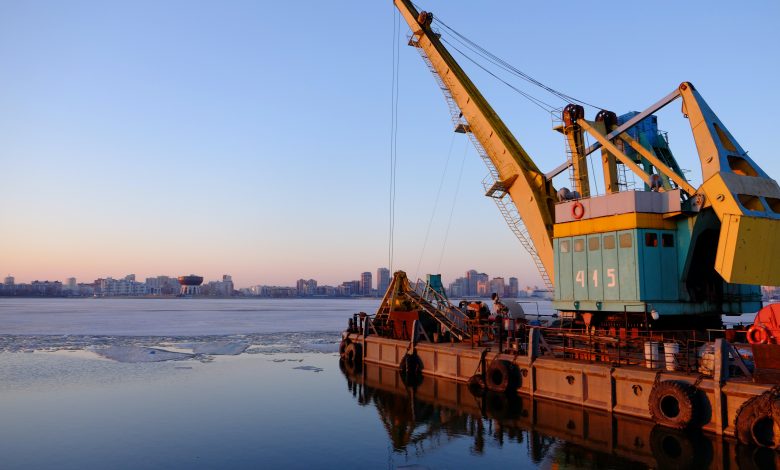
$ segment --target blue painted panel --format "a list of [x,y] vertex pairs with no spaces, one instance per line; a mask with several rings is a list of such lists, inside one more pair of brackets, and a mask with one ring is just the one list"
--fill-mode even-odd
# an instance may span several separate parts
[[602,247],[601,242],[601,234],[593,234],[587,236],[586,244],[587,256],[587,265],[588,299],[593,300],[600,301],[604,299],[603,282],[603,272],[601,251]]
[[662,300],[661,246],[660,248],[661,238],[659,231],[654,229],[638,230],[639,240],[640,256],[639,260],[640,264],[640,298],[645,301]]
[[556,286],[556,290],[559,294],[558,299],[565,300],[574,300],[572,266],[572,239],[567,237],[567,238],[556,239],[559,263],[556,273],[556,277],[559,281],[560,289]]
[[618,252],[619,276],[618,284],[619,282],[620,299],[626,301],[638,301],[638,286],[636,232],[635,230],[617,231],[618,241],[617,248]]
[[662,299],[667,300],[679,300],[679,276],[677,266],[678,261],[677,242],[677,237],[674,231],[664,231],[660,233],[661,267],[661,279]]
[[573,273],[574,295],[574,300],[584,300],[589,298],[588,293],[587,268],[586,237],[582,236],[572,237],[573,254]]
[[619,272],[618,253],[617,245],[618,241],[616,232],[607,232],[602,235],[602,260],[603,272],[602,276],[604,291],[604,300],[620,300]]

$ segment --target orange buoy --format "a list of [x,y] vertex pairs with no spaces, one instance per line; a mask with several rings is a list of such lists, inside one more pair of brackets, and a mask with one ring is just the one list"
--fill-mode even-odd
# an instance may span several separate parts
[[583,205],[578,201],[573,204],[572,209],[572,215],[575,219],[579,220],[583,217],[585,213],[585,209]]
[[769,336],[768,330],[764,326],[754,324],[748,329],[747,334],[747,339],[750,344],[766,344],[768,340]]

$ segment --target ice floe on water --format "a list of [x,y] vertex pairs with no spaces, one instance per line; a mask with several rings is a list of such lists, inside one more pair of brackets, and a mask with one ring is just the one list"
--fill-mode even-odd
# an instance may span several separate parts
[[317,372],[321,372],[325,370],[324,369],[319,367],[309,365],[306,365],[302,366],[295,367],[292,369],[301,370]]
[[149,362],[156,362],[191,359],[196,355],[169,351],[163,349],[135,346],[109,346],[93,349],[98,355],[120,362],[130,363]]
[[250,354],[319,353],[336,353],[341,334],[331,332],[325,333],[305,332],[297,333],[246,334],[223,336],[119,336],[73,335],[0,335],[0,352],[28,352],[87,351],[94,353],[103,358],[121,362],[136,363],[193,360],[204,362],[212,360],[214,356]]

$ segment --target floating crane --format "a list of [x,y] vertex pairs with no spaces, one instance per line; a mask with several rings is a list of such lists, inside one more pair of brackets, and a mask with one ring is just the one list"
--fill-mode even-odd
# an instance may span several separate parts
[[[780,258],[780,186],[751,159],[689,81],[653,105],[620,124],[615,113],[602,109],[592,121],[586,119],[583,107],[573,103],[563,109],[558,130],[565,136],[568,159],[548,174],[541,171],[440,40],[440,35],[431,28],[433,14],[417,10],[409,0],[393,0],[411,30],[409,45],[417,49],[433,74],[449,104],[456,132],[468,134],[491,173],[485,184],[485,194],[493,198],[512,229],[531,256],[546,284],[555,286],[553,306],[565,317],[588,326],[647,325],[651,317],[659,328],[696,329],[721,326],[721,316],[755,312],[762,308],[760,285],[780,285],[780,272],[775,264]],[[702,184],[696,189],[685,178],[671,154],[631,137],[629,131],[678,98],[682,101],[682,114],[689,120],[701,164]],[[591,195],[586,159],[590,154],[600,149],[606,194]],[[620,190],[618,164],[634,172],[645,184],[645,190]],[[555,190],[551,179],[569,168],[575,188]],[[586,148],[584,135],[589,135],[597,142]]]

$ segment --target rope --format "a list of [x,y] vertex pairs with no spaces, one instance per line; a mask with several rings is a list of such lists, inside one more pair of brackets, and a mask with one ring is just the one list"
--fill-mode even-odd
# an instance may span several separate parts
[[397,142],[398,120],[399,71],[400,59],[400,13],[393,5],[393,18],[394,22],[393,35],[392,76],[391,103],[390,159],[389,218],[388,263],[391,274],[393,271],[394,248],[395,209],[396,195]]
[[442,37],[442,41],[459,53],[465,58],[493,77],[524,97],[543,110],[548,113],[553,111],[557,108],[517,88],[486,68],[456,46]]
[[443,241],[439,261],[437,268],[437,272],[441,272],[441,267],[445,252],[454,212],[458,194],[461,184],[462,177],[469,146],[469,141],[465,140],[466,145],[464,146],[464,150],[457,182],[450,212],[445,232],[444,240]]
[[422,247],[415,274],[415,279],[419,279],[419,271],[426,248],[430,232],[436,212],[441,192],[449,166],[454,146],[456,133],[452,133],[452,136],[448,151],[444,168],[439,184],[425,235]]
[[600,107],[589,103],[557,90],[535,79],[526,73],[518,69],[468,38],[436,17],[434,17],[434,21],[453,34],[459,42],[495,65],[520,78],[538,87],[567,102],[574,102],[597,109],[603,109]]

